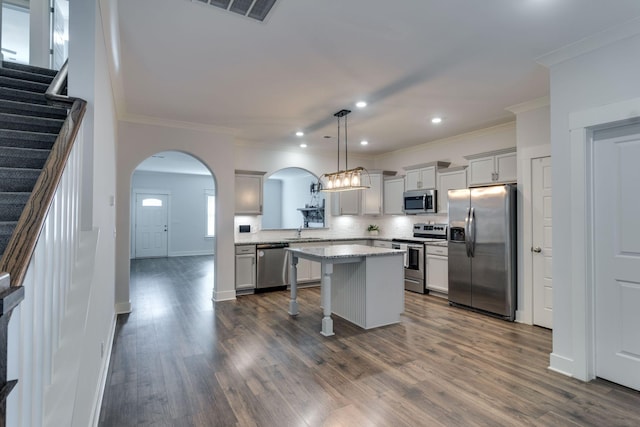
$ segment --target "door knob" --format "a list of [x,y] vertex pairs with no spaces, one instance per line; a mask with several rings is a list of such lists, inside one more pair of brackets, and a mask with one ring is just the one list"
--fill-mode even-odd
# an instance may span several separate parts
[[543,250],[539,247],[533,247],[532,246],[531,251],[537,253],[541,253],[542,251]]

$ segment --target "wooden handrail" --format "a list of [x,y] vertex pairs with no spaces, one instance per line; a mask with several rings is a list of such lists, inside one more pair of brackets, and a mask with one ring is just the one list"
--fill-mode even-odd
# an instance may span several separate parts
[[86,101],[59,94],[66,84],[66,62],[52,82],[45,96],[53,103],[71,105],[69,112],[48,158],[19,219],[16,227],[0,261],[0,272],[6,272],[10,274],[12,288],[21,286],[42,228],[59,184],[86,110]]

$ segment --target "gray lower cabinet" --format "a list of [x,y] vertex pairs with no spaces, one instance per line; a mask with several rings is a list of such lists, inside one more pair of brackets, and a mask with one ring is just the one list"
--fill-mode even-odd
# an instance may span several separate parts
[[[297,283],[318,282],[321,280],[321,267],[320,263],[306,259],[298,258],[297,271]],[[300,243],[290,244],[290,247],[294,248],[309,247],[313,247],[326,244],[326,241],[321,243]]]
[[235,268],[235,286],[236,290],[245,290],[254,289],[256,286],[256,249],[255,245],[236,245]]

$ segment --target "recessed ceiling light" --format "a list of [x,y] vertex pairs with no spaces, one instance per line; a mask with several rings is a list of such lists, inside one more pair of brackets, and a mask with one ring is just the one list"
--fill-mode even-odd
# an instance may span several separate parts
[[306,148],[307,146],[307,144],[305,143],[303,143],[301,144],[300,145],[301,148]]
[[368,145],[368,141],[367,140],[363,140],[359,143],[362,145]]
[[367,106],[367,103],[364,101],[359,101],[354,105],[359,108],[363,108]]
[[297,131],[296,134],[296,136],[300,137],[304,136],[304,132],[301,131]]
[[431,119],[431,122],[434,124],[438,124],[442,122],[442,118],[440,117],[435,117]]

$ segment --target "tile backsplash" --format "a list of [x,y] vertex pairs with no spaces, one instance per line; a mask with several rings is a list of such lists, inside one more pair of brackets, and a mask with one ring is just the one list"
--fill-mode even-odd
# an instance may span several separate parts
[[[302,230],[302,237],[317,237],[330,238],[359,237],[368,236],[367,228],[369,224],[376,224],[380,227],[379,236],[385,238],[399,238],[412,236],[412,228],[414,223],[447,223],[448,215],[437,215],[433,215],[353,216],[328,216],[328,228],[317,229],[311,228]],[[296,230],[291,229],[283,230],[261,230],[261,216],[236,216],[234,221],[235,241],[279,239],[285,237],[295,237]],[[250,225],[251,233],[239,233],[239,225]]]

